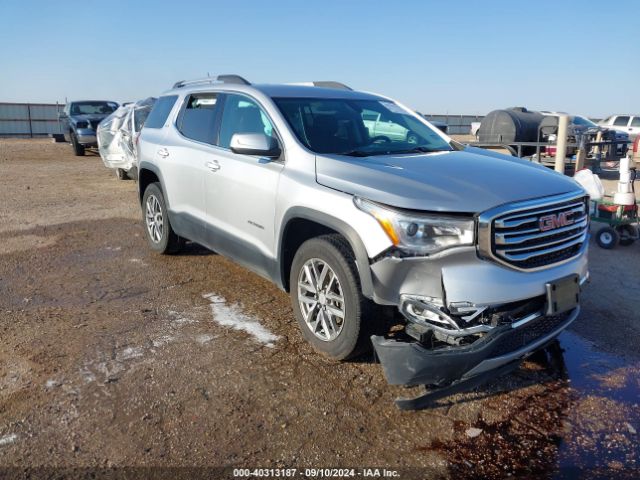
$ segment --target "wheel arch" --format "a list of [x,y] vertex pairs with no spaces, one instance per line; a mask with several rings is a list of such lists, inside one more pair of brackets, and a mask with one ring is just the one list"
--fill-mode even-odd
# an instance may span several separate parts
[[169,206],[162,176],[158,168],[154,165],[148,162],[141,162],[138,168],[138,186],[139,200],[142,205],[144,193],[148,185],[152,183],[159,182],[161,185],[161,189],[164,195],[166,204],[168,209]]
[[281,286],[285,291],[289,291],[289,279],[292,262],[297,250],[305,241],[327,233],[337,233],[343,236],[349,244],[354,254],[363,295],[368,298],[373,298],[373,286],[369,258],[365,246],[355,229],[344,221],[326,213],[303,207],[293,207],[286,212],[281,223],[278,252],[279,280]]

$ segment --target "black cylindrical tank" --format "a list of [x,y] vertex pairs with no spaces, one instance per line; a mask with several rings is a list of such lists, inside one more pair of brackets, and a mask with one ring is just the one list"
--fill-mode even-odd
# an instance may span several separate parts
[[523,107],[508,108],[510,109],[495,110],[486,115],[482,121],[478,133],[479,142],[511,144],[513,142],[533,142],[537,141],[538,127],[544,116],[537,112],[532,112]]

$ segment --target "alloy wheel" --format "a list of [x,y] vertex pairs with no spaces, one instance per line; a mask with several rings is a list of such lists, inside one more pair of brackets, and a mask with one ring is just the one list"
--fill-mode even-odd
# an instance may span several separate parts
[[163,237],[164,226],[162,209],[159,201],[155,195],[149,195],[146,202],[146,209],[145,213],[147,229],[151,240],[155,243],[160,243]]
[[306,261],[300,271],[298,279],[298,300],[300,309],[306,324],[312,333],[322,341],[331,341],[336,339],[344,327],[345,313],[344,295],[338,277],[330,266],[324,260],[313,258]]

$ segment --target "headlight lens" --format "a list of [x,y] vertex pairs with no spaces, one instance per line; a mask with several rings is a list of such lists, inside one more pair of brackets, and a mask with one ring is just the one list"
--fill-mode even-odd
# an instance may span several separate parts
[[354,202],[358,208],[372,215],[378,222],[395,246],[407,253],[413,255],[429,255],[450,248],[474,244],[475,238],[475,221],[471,218],[459,218],[441,215],[416,214],[401,212],[355,196]]

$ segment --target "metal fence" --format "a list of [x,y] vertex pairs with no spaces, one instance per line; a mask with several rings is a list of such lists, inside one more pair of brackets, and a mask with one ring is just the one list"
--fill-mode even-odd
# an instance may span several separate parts
[[446,123],[448,127],[448,134],[465,135],[470,134],[471,126],[471,122],[481,122],[484,116],[480,115],[462,115],[464,114],[456,115],[446,114],[442,115],[438,114],[424,114],[424,117],[428,120],[440,121]]
[[0,102],[0,137],[40,137],[49,135],[62,133],[58,118],[58,113],[64,108],[64,104],[21,103],[4,103]]
[[[0,103],[0,137],[39,137],[62,133],[57,114],[64,108],[64,104],[20,103]],[[448,134],[470,134],[471,122],[480,122],[485,117],[480,115],[425,114],[425,119],[440,121],[448,124]]]

